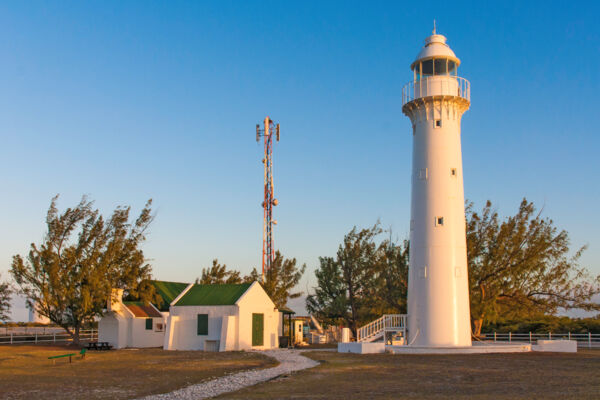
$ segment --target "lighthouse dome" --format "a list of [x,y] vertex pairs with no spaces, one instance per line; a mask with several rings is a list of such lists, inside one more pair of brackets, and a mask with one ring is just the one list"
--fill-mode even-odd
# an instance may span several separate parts
[[412,64],[410,69],[414,69],[421,62],[433,59],[446,59],[454,62],[457,67],[460,63],[460,61],[450,47],[446,43],[446,37],[439,34],[433,34],[426,38],[424,47],[421,50]]

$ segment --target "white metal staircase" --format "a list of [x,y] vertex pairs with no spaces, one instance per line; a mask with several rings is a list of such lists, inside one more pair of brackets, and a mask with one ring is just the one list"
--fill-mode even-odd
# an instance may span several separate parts
[[357,342],[372,342],[379,339],[383,339],[385,342],[385,334],[388,332],[402,332],[402,337],[406,338],[406,314],[388,314],[381,317],[358,329],[357,332]]

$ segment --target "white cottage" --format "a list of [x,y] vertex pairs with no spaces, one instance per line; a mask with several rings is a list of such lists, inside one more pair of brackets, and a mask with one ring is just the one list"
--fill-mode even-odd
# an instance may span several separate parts
[[272,301],[259,283],[255,282],[251,284],[192,285],[185,289],[171,304],[164,341],[164,350],[189,350],[222,351],[278,348],[278,337],[282,327],[279,313]]
[[154,281],[152,282],[161,300],[157,305],[131,301],[123,301],[123,289],[114,289],[112,299],[108,301],[107,310],[98,323],[98,341],[107,342],[115,348],[121,348],[132,347],[136,348],[151,347],[162,347],[164,342],[164,336],[166,321],[170,304],[178,295],[191,285],[184,283]]

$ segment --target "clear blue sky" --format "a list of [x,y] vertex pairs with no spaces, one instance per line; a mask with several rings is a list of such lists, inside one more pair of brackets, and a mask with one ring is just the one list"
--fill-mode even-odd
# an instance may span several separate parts
[[302,288],[314,282],[313,271],[319,256],[333,255],[343,236],[353,225],[366,226],[379,219],[401,239],[407,235],[409,218],[411,137],[409,120],[401,112],[401,88],[412,76],[409,67],[436,19],[439,30],[462,61],[459,74],[472,82],[472,107],[462,119],[465,195],[480,207],[490,198],[503,214],[513,213],[524,196],[545,209],[557,226],[570,232],[574,247],[590,244],[583,261],[594,273],[600,273],[598,221],[600,149],[600,31],[598,2],[519,2],[490,5],[479,2],[308,2],[99,2],[3,2],[0,6],[0,205],[0,272],[6,278],[12,255],[26,252],[31,241],[40,242],[45,228],[43,222],[51,198],[59,192],[61,208],[73,205],[86,193],[105,214],[123,203],[139,210],[147,198],[153,198],[157,214],[145,249],[158,279],[191,281],[215,258],[246,273],[260,262],[262,231],[262,148],[254,142],[254,126],[268,114],[283,126],[274,157],[277,208],[276,247],[309,266]]

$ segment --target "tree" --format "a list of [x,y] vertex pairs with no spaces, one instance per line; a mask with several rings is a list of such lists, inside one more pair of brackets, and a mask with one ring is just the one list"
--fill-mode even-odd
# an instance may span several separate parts
[[113,288],[122,288],[130,295],[144,301],[157,300],[150,281],[151,269],[139,247],[145,239],[146,231],[153,218],[151,214],[151,199],[147,202],[140,215],[133,223],[129,222],[130,207],[117,207],[110,218],[106,221],[84,196],[75,208],[69,208],[60,214],[56,206],[58,195],[52,201],[46,217],[47,232],[40,246],[32,243],[26,259],[17,254],[13,257],[11,274],[25,296],[29,307],[34,307],[37,312],[63,328],[72,338],[75,344],[79,343],[79,333],[82,327],[102,315]]
[[285,259],[279,251],[276,251],[271,268],[265,272],[265,280],[261,283],[261,277],[255,267],[250,275],[245,277],[244,281],[247,282],[259,281],[266,292],[278,308],[286,307],[288,299],[300,297],[303,292],[292,292],[299,282],[306,269],[306,265],[302,265],[302,267],[298,268],[296,259]]
[[349,320],[349,305],[346,287],[340,266],[334,258],[330,257],[319,257],[320,267],[314,272],[318,283],[314,290],[314,294],[308,295],[306,301],[306,307],[308,312],[332,324],[337,324],[341,322],[345,322]]
[[592,297],[600,292],[600,276],[592,277],[585,268],[579,266],[578,261],[586,246],[579,249],[570,257],[570,240],[566,231],[560,231],[554,226],[553,221],[541,216],[541,211],[536,213],[533,203],[523,199],[516,215],[507,218],[502,223],[489,200],[481,213],[474,212],[470,203],[467,207],[467,245],[472,323],[474,336],[479,336],[484,322],[494,321],[500,317],[507,319],[523,319],[546,314],[554,314],[559,308],[569,309],[600,310],[600,305],[592,301]]
[[196,283],[203,284],[237,284],[242,283],[243,280],[241,276],[239,271],[235,270],[227,270],[227,267],[224,263],[223,265],[219,264],[218,260],[214,258],[213,263],[211,268],[202,268],[202,275],[200,279],[196,279]]
[[373,300],[373,308],[374,314],[378,315],[390,313],[395,313],[406,314],[407,308],[408,273],[409,263],[409,241],[405,240],[400,244],[395,243],[390,239],[382,242],[378,248],[376,256],[375,272],[372,276],[368,297]]
[[378,223],[372,227],[358,231],[356,226],[345,236],[343,242],[339,247],[335,259],[324,257],[320,258],[320,267],[316,272],[318,283],[315,293],[307,298],[307,310],[327,319],[343,319],[355,335],[359,324],[373,318],[375,314],[373,309],[374,299],[370,296],[377,285],[374,281],[378,275],[378,248],[373,239],[382,232]]
[[11,296],[13,291],[11,286],[8,282],[4,282],[0,281],[0,320],[5,322],[9,320],[10,316],[11,300]]

